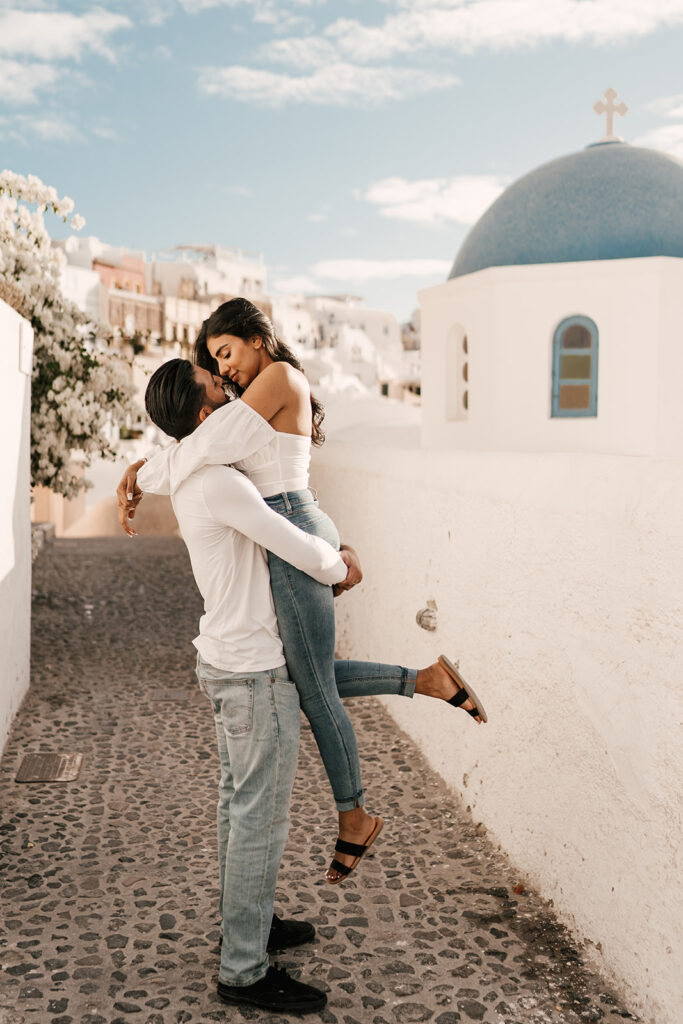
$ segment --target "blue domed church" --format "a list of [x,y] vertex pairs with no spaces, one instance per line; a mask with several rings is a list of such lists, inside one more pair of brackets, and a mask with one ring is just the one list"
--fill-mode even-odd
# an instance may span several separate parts
[[642,455],[680,454],[683,447],[683,402],[679,399],[683,372],[683,164],[669,155],[627,144],[613,135],[609,118],[607,137],[577,153],[556,159],[534,170],[509,186],[472,228],[456,256],[448,281],[420,293],[423,347],[423,443],[430,447],[454,447],[471,450],[562,451]]

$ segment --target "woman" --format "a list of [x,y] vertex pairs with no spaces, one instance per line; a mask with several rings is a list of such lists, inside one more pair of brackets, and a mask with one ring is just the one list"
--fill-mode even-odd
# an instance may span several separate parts
[[[268,504],[304,531],[323,537],[339,549],[339,538],[334,524],[321,510],[307,483],[311,443],[322,444],[322,406],[312,397],[302,368],[290,350],[276,338],[271,322],[254,304],[240,297],[223,304],[206,321],[195,344],[195,362],[212,373],[218,373],[241,402],[232,409],[218,411],[182,442],[185,476],[204,464],[229,462],[248,474]],[[289,670],[299,692],[301,705],[311,724],[333,791],[339,815],[339,837],[334,858],[326,876],[329,883],[338,883],[352,870],[382,829],[382,820],[366,813],[355,733],[339,697],[365,694],[418,692],[461,706],[479,722],[487,720],[481,704],[447,658],[419,671],[355,662],[339,662],[335,673],[333,592],[268,552],[272,594]],[[244,414],[236,406],[243,403],[266,420],[275,432],[272,443],[255,447],[224,428],[228,417]],[[147,489],[169,489],[168,448],[152,458],[145,470],[148,482],[158,469],[159,488],[146,483]],[[137,463],[128,470],[119,487],[119,498],[134,495]],[[126,507],[133,514],[138,498],[132,498]]]

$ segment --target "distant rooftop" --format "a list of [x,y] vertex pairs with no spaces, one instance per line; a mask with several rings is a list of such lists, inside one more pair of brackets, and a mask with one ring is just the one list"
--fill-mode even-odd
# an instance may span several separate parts
[[186,244],[174,246],[168,249],[158,251],[153,253],[152,260],[159,262],[204,262],[210,259],[221,260],[238,260],[242,262],[258,263],[260,265],[264,264],[263,254],[216,244]]

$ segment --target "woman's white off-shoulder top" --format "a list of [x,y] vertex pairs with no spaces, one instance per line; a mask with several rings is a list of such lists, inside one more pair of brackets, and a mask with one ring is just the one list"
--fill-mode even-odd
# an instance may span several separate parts
[[267,445],[246,458],[234,463],[234,467],[245,473],[255,485],[262,496],[267,497],[280,493],[300,490],[308,488],[311,440],[310,436],[306,436],[277,432],[275,442]]
[[307,488],[311,439],[305,436],[276,432],[261,416],[240,400],[235,400],[218,409],[205,419],[195,431],[180,442],[152,450],[138,473],[138,484],[143,491],[160,494],[172,494],[188,476],[207,465],[233,465],[252,480],[263,497]]

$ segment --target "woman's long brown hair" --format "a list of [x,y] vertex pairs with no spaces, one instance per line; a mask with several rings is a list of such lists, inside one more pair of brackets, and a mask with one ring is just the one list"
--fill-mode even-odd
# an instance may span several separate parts
[[[284,342],[277,338],[271,321],[256,305],[246,298],[239,297],[230,300],[217,308],[203,324],[194,344],[194,362],[198,365],[214,374],[219,373],[216,361],[208,349],[208,338],[224,335],[232,335],[248,341],[255,336],[260,337],[267,353],[273,361],[284,361],[303,373],[303,367],[294,354]],[[324,442],[325,436],[321,426],[325,414],[323,405],[311,394],[310,398],[312,410],[312,443],[319,446]],[[226,380],[226,385],[238,398],[245,390],[235,383]]]

